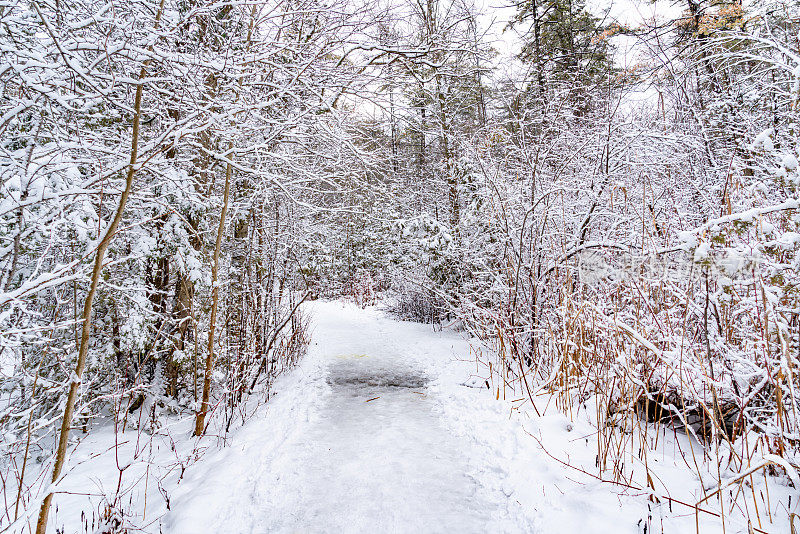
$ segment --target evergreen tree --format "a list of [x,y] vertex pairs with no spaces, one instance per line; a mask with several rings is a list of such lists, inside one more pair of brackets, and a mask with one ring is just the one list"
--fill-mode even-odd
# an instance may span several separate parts
[[585,0],[527,0],[517,5],[517,15],[510,25],[525,28],[524,41],[520,58],[534,67],[533,79],[529,83],[529,88],[538,98],[549,98],[559,93],[575,103],[578,110],[587,111],[591,108],[592,92],[595,87],[607,81],[614,72],[612,56],[613,48],[609,42],[609,38],[617,28],[604,28],[598,18],[587,10]]

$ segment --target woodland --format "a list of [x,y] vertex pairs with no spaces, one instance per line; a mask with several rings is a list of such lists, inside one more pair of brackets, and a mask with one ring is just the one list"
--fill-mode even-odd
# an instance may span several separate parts
[[[393,316],[469,335],[493,379],[485,384],[499,400],[509,386],[534,411],[544,395],[550,409],[569,415],[589,401],[596,425],[597,477],[611,484],[632,484],[624,458],[647,455],[640,444],[672,432],[688,436],[720,468],[703,504],[723,517],[737,507],[758,533],[770,530],[754,480],[775,480],[792,489],[787,523],[795,532],[800,462],[800,126],[800,5],[790,0],[659,0],[653,16],[618,16],[637,9],[583,0],[525,0],[480,4],[463,0],[0,0],[0,475],[5,497],[0,532],[52,532],[50,504],[74,444],[100,427],[154,433],[173,417],[192,418],[191,440],[216,439],[246,420],[254,398],[268,403],[273,382],[303,358],[312,335],[304,304],[319,299],[348,299],[363,307],[380,302]],[[127,532],[111,498],[103,511],[104,532]],[[657,483],[647,475],[645,490],[655,493]]]

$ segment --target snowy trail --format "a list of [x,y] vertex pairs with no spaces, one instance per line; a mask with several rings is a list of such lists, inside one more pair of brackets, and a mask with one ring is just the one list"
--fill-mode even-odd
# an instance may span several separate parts
[[452,430],[459,422],[447,418],[448,387],[441,387],[456,350],[463,353],[464,343],[452,334],[437,334],[425,326],[393,321],[372,310],[364,311],[337,303],[317,303],[311,307],[315,322],[312,346],[305,361],[279,384],[278,393],[264,412],[233,436],[231,444],[206,463],[205,470],[196,470],[173,497],[172,510],[166,518],[165,532],[178,534],[208,532],[253,533],[278,532],[530,532],[536,530],[518,503],[509,498],[495,481],[501,474],[486,465],[486,451]]
[[[374,308],[365,310],[339,302],[315,302],[307,306],[315,329],[307,357],[274,383],[273,397],[227,436],[225,446],[218,447],[212,434],[198,441],[189,437],[192,419],[180,419],[147,442],[133,429],[122,435],[123,445],[118,453],[112,426],[90,434],[73,455],[65,493],[57,495],[53,525],[63,532],[85,532],[82,517],[93,519],[117,489],[120,457],[125,470],[122,504],[139,532],[166,534],[359,533],[525,533],[636,534],[697,532],[693,509],[666,502],[652,503],[648,492],[628,490],[592,477],[598,459],[593,405],[587,404],[569,418],[556,408],[547,394],[537,398],[539,414],[524,407],[524,394],[501,386],[474,357],[469,342],[454,332],[434,332],[430,326],[393,320]],[[649,451],[650,470],[660,487],[670,487],[670,497],[691,504],[703,498],[701,481],[680,456],[690,445],[663,433],[657,449]],[[749,532],[746,522],[729,519],[725,527],[711,514],[700,515],[702,534]],[[769,492],[776,500],[771,513],[776,517],[794,489],[775,485]],[[787,522],[762,525],[767,532],[787,532]],[[136,461],[126,464],[134,446],[140,451]],[[713,478],[711,462],[702,471]],[[139,483],[152,470],[148,485]],[[197,449],[206,451],[194,461]]]

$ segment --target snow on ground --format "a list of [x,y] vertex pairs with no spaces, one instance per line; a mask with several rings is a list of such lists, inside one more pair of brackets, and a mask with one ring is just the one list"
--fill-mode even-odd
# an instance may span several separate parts
[[[315,302],[306,306],[314,321],[313,342],[301,364],[276,382],[273,398],[224,440],[188,438],[192,421],[184,420],[163,428],[150,440],[132,429],[118,435],[124,445],[115,453],[112,429],[93,430],[70,458],[70,472],[55,500],[57,511],[50,531],[92,532],[91,523],[120,485],[120,506],[129,516],[127,521],[144,532],[171,534],[297,532],[320,533],[375,532],[620,533],[695,532],[695,511],[672,502],[652,503],[647,492],[629,490],[595,480],[596,433],[590,422],[591,405],[568,419],[543,397],[536,401],[542,416],[517,408],[521,400],[485,387],[485,379],[491,380],[466,340],[456,332],[435,332],[431,326],[393,320],[375,308],[365,310],[340,302]],[[701,483],[680,457],[692,444],[664,433],[649,462],[658,488],[689,504],[702,498]],[[773,526],[767,522],[766,504],[761,508],[762,528],[769,532],[788,532],[784,504],[795,489],[770,486]],[[712,515],[700,514],[701,533],[723,532],[722,524]],[[745,524],[730,517],[724,525],[727,533],[748,532]],[[631,455],[629,470],[637,467],[636,455]],[[584,471],[564,466],[549,454]],[[719,511],[711,501],[704,508]],[[118,466],[127,467],[120,479]]]
[[[393,320],[374,308],[365,310],[339,302],[316,302],[308,306],[316,327],[308,356],[267,407],[264,415],[243,428],[210,466],[206,462],[174,496],[172,510],[165,519],[164,533],[180,534],[210,532],[475,532],[608,533],[695,532],[695,511],[675,502],[652,503],[649,493],[613,486],[561,464],[547,453],[590,473],[596,473],[596,433],[585,408],[570,420],[543,397],[537,401],[542,417],[515,408],[518,398],[499,399],[483,385],[488,374],[475,360],[471,344],[456,332],[434,332],[431,326]],[[679,457],[691,445],[666,433],[650,457],[651,473],[671,497],[693,504],[702,497],[700,482]],[[784,533],[786,512],[779,509],[787,494],[772,486],[774,526],[767,524],[766,505],[761,509],[764,530]],[[701,533],[724,532],[721,522],[709,514],[698,517]],[[724,527],[727,533],[747,532],[747,525],[730,517]],[[713,501],[704,507],[714,512]]]
[[335,302],[312,304],[315,326],[313,347],[291,383],[271,401],[264,417],[247,425],[207,470],[197,469],[182,491],[173,495],[173,510],[166,518],[165,533],[234,532],[487,532],[533,532],[536,517],[510,498],[497,472],[487,468],[482,444],[461,438],[448,421],[443,406],[441,367],[449,364],[454,353],[466,350],[466,344],[456,336],[432,333],[431,327],[389,320],[374,310],[365,311]]

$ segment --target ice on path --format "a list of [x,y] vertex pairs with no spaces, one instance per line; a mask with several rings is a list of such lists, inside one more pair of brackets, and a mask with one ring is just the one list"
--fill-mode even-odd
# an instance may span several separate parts
[[314,304],[314,339],[309,355],[298,370],[278,385],[278,394],[265,411],[233,437],[231,444],[210,461],[206,471],[194,473],[173,498],[172,512],[166,517],[165,532],[180,534],[207,532],[246,533],[292,532],[330,533],[412,532],[416,533],[531,532],[523,517],[508,517],[516,509],[507,505],[508,498],[490,484],[484,484],[475,465],[481,463],[473,446],[449,430],[436,396],[437,364],[432,352],[441,360],[452,359],[453,339],[442,338],[419,324],[398,328],[375,312],[364,312],[335,303]]

